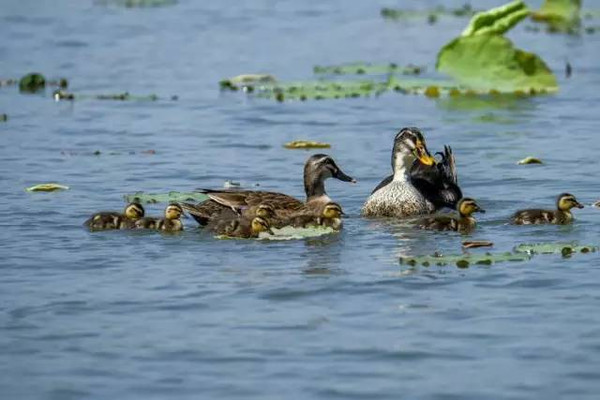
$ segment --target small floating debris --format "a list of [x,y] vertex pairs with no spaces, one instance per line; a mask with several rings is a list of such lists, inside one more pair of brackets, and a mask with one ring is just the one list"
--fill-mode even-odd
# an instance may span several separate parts
[[538,158],[529,156],[517,162],[518,165],[538,164],[543,164],[542,160]]
[[[158,95],[154,94],[146,95],[132,95],[128,92],[113,94],[100,94],[96,95],[82,94],[74,94],[61,89],[59,89],[53,92],[53,97],[55,101],[68,101],[89,99],[102,100],[127,101],[156,101],[160,99]],[[174,101],[178,100],[178,96],[170,96],[170,100]]]
[[267,74],[242,74],[231,78],[222,80],[219,83],[220,88],[223,90],[231,90],[235,91],[245,87],[252,87],[256,85],[272,84],[276,84],[276,79],[273,75]]
[[62,190],[70,190],[69,186],[67,186],[55,183],[45,183],[43,184],[39,184],[26,188],[25,190],[29,192],[50,192]]
[[493,242],[489,241],[463,241],[462,243],[462,247],[466,249],[474,248],[487,247],[491,247],[494,245]]
[[240,188],[242,183],[229,180],[226,180],[224,183],[223,187],[227,189],[236,188]]
[[0,122],[6,122],[8,119],[8,115],[4,113],[5,114],[0,114]]
[[301,140],[289,142],[285,144],[284,143],[284,147],[288,149],[318,149],[331,148],[331,145],[327,143],[321,142]]
[[596,202],[592,205],[595,206],[593,207],[600,208],[600,200]]
[[394,63],[384,64],[373,64],[361,62],[357,62],[353,63],[327,66],[313,66],[313,74],[322,74],[341,75],[386,74],[393,73],[407,75],[417,75],[425,71],[425,66],[418,66],[411,64],[404,66],[400,66]]
[[177,0],[96,0],[95,3],[103,6],[112,5],[119,6],[127,8],[148,8],[161,7],[173,5],[177,4]]
[[443,6],[439,6],[432,9],[424,10],[408,10],[392,8],[381,8],[380,15],[384,18],[390,20],[401,20],[423,18],[427,18],[427,22],[431,24],[435,23],[439,17],[443,16],[462,17],[468,17],[474,15],[478,10],[473,9],[470,3],[466,3],[459,8],[446,8]]

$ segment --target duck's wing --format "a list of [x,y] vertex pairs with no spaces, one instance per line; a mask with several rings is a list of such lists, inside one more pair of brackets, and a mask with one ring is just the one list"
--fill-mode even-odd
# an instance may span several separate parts
[[226,207],[241,211],[249,207],[254,207],[263,204],[268,204],[277,209],[295,209],[302,206],[303,202],[295,198],[281,193],[261,191],[220,190],[203,190],[202,192],[207,194],[211,200]]
[[393,179],[393,175],[390,175],[382,180],[375,188],[371,193],[372,195],[380,189],[388,185]]
[[411,169],[410,173],[411,181],[420,193],[437,208],[448,207],[454,209],[459,200],[462,198],[462,192],[458,184],[458,176],[454,156],[450,146],[445,146],[443,153],[439,153],[442,157],[440,161],[431,166],[424,165],[417,161]]

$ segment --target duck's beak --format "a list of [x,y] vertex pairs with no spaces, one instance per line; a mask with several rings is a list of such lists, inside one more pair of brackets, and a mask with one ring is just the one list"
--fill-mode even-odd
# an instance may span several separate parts
[[584,208],[584,205],[578,202],[576,202],[575,205],[575,207],[580,209]]
[[353,178],[345,174],[341,169],[337,168],[337,169],[333,174],[332,176],[337,179],[342,181],[347,182],[356,183],[357,181]]
[[419,140],[418,139],[415,148],[415,155],[420,162],[425,165],[430,166],[435,164],[435,159],[429,152],[427,148],[424,143]]

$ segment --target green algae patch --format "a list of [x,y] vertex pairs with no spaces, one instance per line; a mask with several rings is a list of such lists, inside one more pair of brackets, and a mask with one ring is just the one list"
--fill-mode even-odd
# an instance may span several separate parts
[[144,204],[179,202],[201,202],[206,200],[209,198],[206,194],[195,192],[182,192],[172,191],[168,193],[152,193],[138,192],[131,194],[124,195],[124,200],[129,203],[132,202],[138,202]]
[[8,119],[8,115],[6,114],[0,114],[0,122],[6,122]]
[[510,40],[502,36],[530,13],[523,1],[514,1],[503,6],[487,11],[476,14],[461,35],[443,47],[438,54],[436,68],[441,72],[448,74],[461,84],[477,91],[530,95],[556,92],[558,88],[556,77],[540,57],[532,53],[517,49]]
[[361,62],[357,62],[353,63],[327,66],[313,66],[313,73],[317,75],[366,75],[389,74],[418,75],[425,71],[425,67],[413,65],[401,66],[395,63],[383,64],[373,64]]
[[412,266],[456,266],[460,268],[467,268],[474,265],[489,265],[507,262],[519,262],[528,261],[532,256],[526,253],[513,253],[509,252],[499,253],[488,253],[482,254],[468,254],[446,255],[437,254],[431,255],[412,257],[400,257],[400,264]]
[[46,85],[46,81],[45,77],[41,74],[37,73],[31,73],[22,77],[19,81],[19,90],[22,92],[28,92],[33,93],[44,89]]
[[300,140],[289,142],[285,144],[284,143],[284,147],[288,149],[318,149],[331,148],[331,145],[327,143],[312,141]]
[[563,256],[568,256],[579,253],[585,254],[599,251],[598,247],[591,245],[578,245],[575,243],[539,243],[535,244],[522,244],[518,245],[513,249],[517,253],[523,253],[532,255],[535,254],[559,254]]
[[45,183],[43,184],[39,184],[26,188],[25,190],[29,192],[52,192],[56,191],[69,190],[69,186],[67,186],[55,183]]

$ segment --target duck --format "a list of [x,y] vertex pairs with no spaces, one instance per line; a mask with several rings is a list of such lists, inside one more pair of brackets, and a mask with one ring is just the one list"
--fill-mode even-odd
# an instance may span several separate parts
[[458,217],[446,215],[442,215],[425,218],[417,224],[417,228],[444,231],[456,231],[462,233],[470,233],[476,226],[476,221],[472,214],[476,212],[485,213],[485,212],[474,199],[465,197],[458,202],[456,209],[458,213]]
[[319,204],[317,209],[311,209],[314,205],[308,205],[302,210],[290,216],[282,225],[300,228],[304,228],[312,226],[320,226],[332,228],[337,231],[341,230],[343,224],[341,218],[344,213],[341,206],[338,203],[330,202],[323,205]]
[[222,218],[231,219],[231,212],[250,219],[256,215],[256,211],[261,206],[265,207],[270,206],[274,214],[267,217],[274,227],[281,227],[285,220],[295,213],[308,209],[316,209],[318,205],[323,205],[332,201],[325,191],[324,181],[330,178],[335,178],[341,181],[355,183],[355,179],[344,173],[330,156],[325,154],[316,154],[309,157],[304,166],[304,186],[306,198],[306,203],[286,194],[275,192],[223,189],[225,190],[198,189],[200,192],[206,194],[209,199],[199,204],[180,203],[181,207],[197,221],[201,226],[205,226],[212,220]]
[[556,204],[557,210],[531,209],[519,210],[511,218],[512,223],[517,225],[540,224],[558,224],[560,225],[572,223],[574,218],[571,212],[571,208],[584,208],[584,205],[578,202],[574,195],[568,193],[562,193],[557,197]]
[[232,238],[242,238],[246,239],[253,238],[258,238],[263,231],[272,235],[274,234],[271,228],[269,221],[265,218],[258,216],[252,218],[245,216],[238,216],[230,218],[212,218],[205,228],[219,237]]
[[183,209],[178,203],[173,203],[168,205],[165,209],[163,218],[144,217],[137,220],[134,227],[137,229],[151,229],[166,232],[175,232],[184,230],[183,225],[180,219],[183,214]]
[[144,217],[145,211],[142,205],[137,202],[132,202],[127,205],[122,213],[116,212],[99,212],[94,214],[87,220],[83,223],[90,231],[119,229],[130,229],[134,227],[137,220]]
[[429,152],[422,132],[417,127],[408,127],[400,130],[395,136],[392,154],[392,166],[393,174],[387,177],[375,188],[362,207],[361,214],[366,217],[396,217],[400,218],[432,213],[445,207],[455,209],[458,202],[462,197],[462,192],[458,184],[458,179],[453,152],[450,146],[444,146],[444,152],[435,153],[441,156],[441,160],[437,161]]

